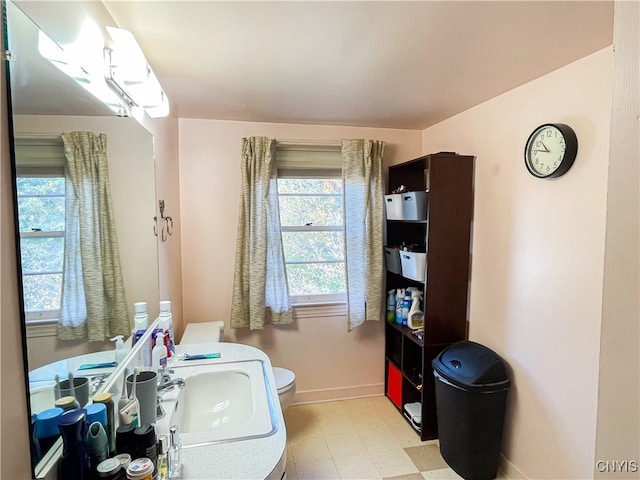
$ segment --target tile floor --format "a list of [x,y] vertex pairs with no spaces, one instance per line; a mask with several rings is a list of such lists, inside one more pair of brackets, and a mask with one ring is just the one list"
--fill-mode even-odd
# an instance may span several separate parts
[[441,457],[437,441],[421,442],[418,436],[386,397],[379,396],[366,398],[292,406],[285,411],[285,420],[287,431],[287,480],[360,479],[412,480],[437,479],[461,479],[447,465]]

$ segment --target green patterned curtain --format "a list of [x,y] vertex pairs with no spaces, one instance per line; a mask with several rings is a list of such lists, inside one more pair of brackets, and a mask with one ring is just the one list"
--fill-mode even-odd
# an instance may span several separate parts
[[87,339],[91,341],[101,341],[119,334],[128,335],[131,329],[129,321],[120,261],[109,183],[106,142],[106,135],[89,132],[62,133],[66,159],[65,252],[63,279],[62,313],[58,328],[58,338],[62,340]]
[[383,280],[383,201],[384,191],[382,173],[382,164],[385,142],[356,139],[342,141],[342,170],[344,189],[344,213],[348,327],[349,331],[361,325],[367,320],[379,320],[383,312],[384,289]]
[[266,324],[291,324],[293,319],[289,296],[281,237],[277,187],[277,170],[275,162],[275,152],[276,140],[265,137],[242,138],[241,171],[241,202],[237,234],[235,271],[230,326],[234,328],[262,329]]

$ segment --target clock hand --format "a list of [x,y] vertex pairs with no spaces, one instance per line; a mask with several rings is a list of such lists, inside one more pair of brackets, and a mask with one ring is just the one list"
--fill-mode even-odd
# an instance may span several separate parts
[[542,141],[539,142],[543,145],[543,146],[545,150],[543,150],[547,153],[551,152],[550,151]]

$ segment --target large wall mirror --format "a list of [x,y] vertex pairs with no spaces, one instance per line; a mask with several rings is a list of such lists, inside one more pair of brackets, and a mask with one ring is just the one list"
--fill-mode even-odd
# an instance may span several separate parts
[[[120,118],[40,55],[38,48],[40,29],[13,2],[6,2],[6,44],[14,59],[9,64],[9,82],[13,131],[22,271],[23,301],[27,349],[25,370],[29,375],[30,402],[29,410],[32,415],[53,406],[54,397],[53,388],[55,374],[63,381],[70,371],[91,378],[91,389],[95,388],[112,370],[100,369],[77,372],[76,368],[83,358],[113,360],[114,343],[105,338],[101,341],[59,339],[58,330],[65,238],[65,194],[64,151],[61,136],[65,132],[84,131],[105,134],[113,214],[129,321],[133,318],[133,302],[144,301],[148,303],[150,320],[157,315],[159,297],[157,243],[153,228],[153,218],[156,214],[155,179],[152,135],[133,118]],[[42,475],[42,464],[36,464],[47,455],[45,451],[34,456],[34,474]]]

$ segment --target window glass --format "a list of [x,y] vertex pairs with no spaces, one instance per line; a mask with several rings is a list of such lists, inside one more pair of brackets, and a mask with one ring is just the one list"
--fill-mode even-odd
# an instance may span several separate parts
[[346,289],[345,285],[342,201],[342,180],[338,178],[330,178],[304,177],[304,172],[298,172],[294,178],[278,178],[279,203],[283,246],[290,295],[294,304],[298,301],[305,303],[329,302],[343,300]]
[[17,180],[18,212],[20,231],[20,242],[23,282],[24,306],[27,320],[42,318],[41,312],[52,314],[59,311],[61,303],[64,252],[65,208],[65,179],[62,173],[54,174],[42,174],[34,173],[22,176],[19,171]]

